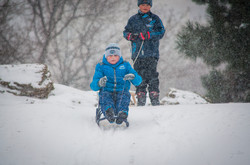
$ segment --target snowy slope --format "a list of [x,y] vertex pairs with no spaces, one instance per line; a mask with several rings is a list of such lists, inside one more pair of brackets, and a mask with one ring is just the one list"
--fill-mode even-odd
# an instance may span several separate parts
[[20,97],[5,93],[0,95],[0,165],[40,165],[44,164],[49,165],[89,165],[115,164],[124,165],[132,164],[139,165],[167,165],[250,165],[250,104],[245,104],[241,103],[223,104],[181,105],[163,106],[153,107],[149,106],[143,107],[131,107],[129,119],[130,123],[130,127],[126,129],[117,127],[112,127],[106,130],[98,128],[94,120],[95,114],[95,107],[97,96],[95,92],[86,92],[71,88],[61,85],[55,84],[55,89],[50,97],[46,100],[42,100],[25,97]]

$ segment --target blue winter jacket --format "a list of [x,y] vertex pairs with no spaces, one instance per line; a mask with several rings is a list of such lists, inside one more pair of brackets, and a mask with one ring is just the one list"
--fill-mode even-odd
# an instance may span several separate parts
[[119,61],[115,64],[113,65],[108,62],[104,54],[102,63],[98,63],[96,66],[95,71],[92,82],[91,82],[90,86],[92,90],[97,91],[101,89],[98,84],[99,81],[101,77],[107,76],[107,81],[106,86],[102,89],[105,91],[115,92],[116,91],[121,91],[126,90],[124,91],[129,91],[130,87],[130,82],[128,81],[124,81],[123,79],[126,74],[133,73],[135,76],[136,77],[132,80],[131,81],[133,85],[138,86],[142,81],[142,79],[138,74],[131,66],[128,62],[123,61],[123,60],[122,56]]
[[[129,33],[135,34],[139,34],[140,32],[145,33],[149,32],[150,34],[150,38],[145,40],[141,51],[138,57],[139,58],[152,57],[159,58],[159,40],[164,36],[165,30],[162,22],[160,18],[156,15],[150,12],[144,14],[139,9],[138,13],[130,17],[123,33],[124,38],[128,40],[127,36],[128,37]],[[137,38],[136,40],[132,41],[131,40],[132,54],[133,61],[136,57],[140,48],[142,41],[141,39]]]

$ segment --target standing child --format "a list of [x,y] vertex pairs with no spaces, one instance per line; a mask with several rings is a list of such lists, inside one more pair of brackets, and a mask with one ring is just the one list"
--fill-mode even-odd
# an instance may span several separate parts
[[[133,85],[137,86],[141,83],[142,79],[137,73],[131,66],[128,62],[123,61],[121,54],[120,48],[119,48],[118,44],[112,43],[107,46],[102,62],[97,64],[95,69],[95,73],[92,81],[90,85],[91,89],[95,91],[99,91],[99,102],[102,112],[108,121],[111,123],[115,122],[115,118],[117,124],[121,124],[125,120],[127,119],[128,115],[130,99],[131,96],[129,92],[130,86],[130,81]],[[114,117],[117,116],[117,119]]]
[[137,86],[136,91],[137,96],[138,100],[138,106],[144,106],[146,102],[147,86],[148,88],[149,95],[152,105],[159,105],[159,81],[157,69],[157,65],[159,58],[159,40],[164,36],[165,30],[163,24],[161,20],[157,15],[153,14],[150,10],[152,6],[152,0],[138,0],[139,11],[129,19],[127,24],[123,33],[124,37],[129,41],[131,41],[132,51],[132,59],[134,62],[134,68],[143,79],[141,85]]

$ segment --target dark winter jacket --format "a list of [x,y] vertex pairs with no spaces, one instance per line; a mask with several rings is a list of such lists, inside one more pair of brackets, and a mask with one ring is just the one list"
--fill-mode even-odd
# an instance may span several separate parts
[[123,79],[126,74],[133,73],[135,76],[136,77],[132,80],[131,81],[133,85],[138,86],[142,81],[142,79],[137,73],[131,66],[128,62],[123,61],[123,60],[122,56],[119,61],[115,64],[113,65],[108,62],[104,54],[102,63],[98,63],[96,66],[95,71],[92,82],[91,82],[90,86],[92,90],[97,91],[101,89],[98,84],[99,81],[101,77],[107,76],[107,81],[106,86],[102,89],[105,91],[115,92],[116,91],[121,91],[126,90],[124,91],[129,91],[130,87],[130,82],[128,81],[124,81]]
[[[151,57],[159,58],[159,40],[164,36],[165,30],[163,24],[161,20],[158,16],[154,14],[149,11],[149,12],[145,14],[143,13],[139,10],[139,12],[131,17],[130,17],[123,33],[124,36],[128,41],[128,37],[129,33],[135,34],[139,34],[140,32],[145,33],[149,32],[150,36],[150,38],[145,40],[141,51],[138,58]],[[136,57],[140,48],[142,41],[139,37],[133,41],[131,41],[132,51],[132,59],[134,60]]]

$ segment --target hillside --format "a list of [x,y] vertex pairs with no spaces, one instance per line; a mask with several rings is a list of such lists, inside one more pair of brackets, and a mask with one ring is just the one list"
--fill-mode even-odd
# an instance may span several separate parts
[[119,164],[123,165],[134,164],[138,165],[142,164],[147,165],[163,165],[167,164],[174,165],[248,165],[250,162],[250,104],[245,104],[241,103],[221,104],[179,105],[167,105],[154,107],[150,106],[142,107],[131,107],[129,116],[130,128],[112,126],[106,129],[98,127],[95,122],[95,105],[97,102],[97,94],[94,92],[86,92],[58,84],[54,84],[55,88],[50,95],[48,99],[40,99],[17,96],[7,93],[0,93],[0,164],[5,165],[9,164],[16,165],[38,165],[42,164],[51,165],[78,165],[89,164],[93,165],[108,164]]

